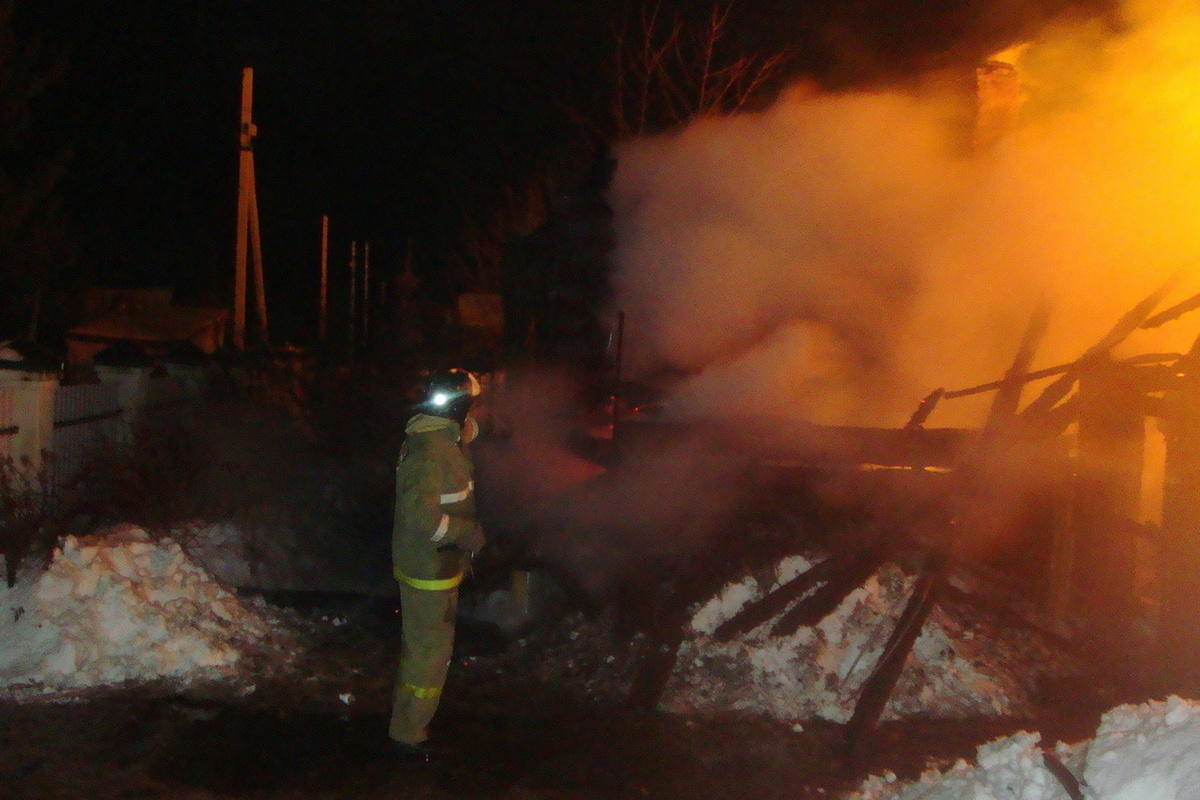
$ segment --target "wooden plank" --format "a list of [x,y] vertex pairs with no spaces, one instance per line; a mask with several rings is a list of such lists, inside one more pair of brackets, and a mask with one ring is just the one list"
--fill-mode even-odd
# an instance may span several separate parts
[[876,571],[889,555],[878,549],[872,549],[852,559],[842,563],[826,584],[822,586],[783,615],[771,630],[771,636],[792,636],[800,627],[809,627],[817,624],[839,606],[848,594],[861,586]]
[[861,748],[875,728],[896,684],[909,654],[933,606],[937,587],[944,579],[945,559],[931,555],[919,576],[909,600],[890,637],[879,660],[864,687],[845,732],[845,745],[848,762],[853,762],[861,755]]
[[1028,373],[1034,357],[1048,329],[1049,315],[1049,306],[1043,300],[1034,310],[1016,354],[999,387],[990,409],[984,428],[984,439],[1007,425],[1016,416],[1024,383],[1023,376]]
[[945,394],[945,388],[937,388],[922,400],[904,427],[908,430],[921,429],[927,420]]
[[[908,602],[893,630],[878,662],[864,686],[846,730],[845,744],[848,763],[853,763],[864,743],[875,729],[893,691],[913,646],[920,634],[936,599],[936,590],[944,584],[947,566],[953,554],[962,547],[962,529],[953,524],[960,517],[974,528],[987,529],[984,521],[968,513],[960,513],[951,518],[946,542],[928,556]],[[999,444],[1015,434],[1014,425],[1025,375],[1047,330],[1049,308],[1043,302],[1034,311],[1013,360],[991,405],[984,430],[973,448],[962,453],[963,464],[953,473],[959,489],[951,494],[951,502],[970,502],[980,488],[976,483],[978,462],[986,462]]]
[[831,556],[778,587],[759,600],[748,604],[714,630],[713,637],[719,641],[728,641],[735,636],[749,632],[782,612],[797,599],[801,597],[818,585],[827,581],[836,569],[838,558]]
[[1084,783],[1073,774],[1070,770],[1052,750],[1043,750],[1043,761],[1048,771],[1052,774],[1067,793],[1071,800],[1085,800],[1083,789]]
[[1141,301],[1119,319],[1117,323],[1098,341],[1093,345],[1061,376],[1044,390],[1042,394],[1028,406],[1022,416],[1031,418],[1049,411],[1069,394],[1078,378],[1080,369],[1096,359],[1108,356],[1113,347],[1122,342],[1146,320],[1177,281],[1172,279]]
[[[983,393],[1001,388],[1010,379],[1005,378],[958,390],[946,391],[942,399],[954,399]],[[1179,360],[1183,354],[1173,352],[1142,354],[1125,359],[1124,363],[1135,365],[1152,364],[1162,364]],[[1020,378],[1026,383],[1062,374],[1075,366],[1075,361],[1027,373]]]
[[1200,294],[1196,294],[1175,305],[1168,308],[1142,322],[1139,327],[1143,329],[1152,329],[1160,326],[1196,309],[1200,309]]
[[757,452],[764,463],[803,464],[814,466],[850,466],[864,464],[900,467],[950,467],[959,462],[959,453],[978,436],[978,431],[949,428],[878,428],[855,426],[812,426],[799,426],[793,431],[778,428],[760,444],[751,440],[752,451]]
[[741,538],[727,536],[695,555],[675,573],[675,589],[662,598],[654,616],[655,623],[648,633],[649,640],[625,701],[628,707],[648,710],[655,707],[674,669],[679,649],[688,628],[691,607],[695,602],[712,597],[722,586],[740,576],[742,569],[740,559],[731,557],[746,543]]

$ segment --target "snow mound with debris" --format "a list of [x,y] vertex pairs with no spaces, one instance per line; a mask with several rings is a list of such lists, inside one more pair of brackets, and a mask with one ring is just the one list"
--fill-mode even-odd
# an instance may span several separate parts
[[848,796],[845,800],[930,800],[934,798],[984,800],[1059,800],[1068,797],[1062,785],[1046,766],[1037,733],[1023,732],[979,746],[977,750],[977,767],[961,760],[946,772],[928,771],[913,783],[900,783],[892,773],[867,779],[857,794]]
[[[835,610],[814,627],[801,627],[790,635],[772,636],[775,618],[725,643],[712,637],[717,627],[745,606],[813,566],[811,560],[794,555],[777,564],[773,584],[764,588],[752,577],[728,585],[694,614],[691,630],[680,649],[675,671],[662,701],[663,708],[681,713],[708,713],[731,710],[765,715],[788,722],[819,717],[838,723],[848,722],[864,685],[878,661],[896,621],[909,598],[915,579],[893,566],[885,566],[861,586],[850,592]],[[1024,710],[1033,689],[1028,650],[1036,643],[998,642],[994,631],[980,631],[935,606],[914,646],[883,716],[887,719],[918,714],[946,718],[1006,715]],[[1050,661],[1049,652],[1038,654]]]
[[[1104,716],[1094,739],[1074,746],[1057,745],[1056,754],[1083,787],[1083,796],[1112,800],[1192,800],[1200,795],[1200,703],[1173,696],[1164,701],[1116,707]],[[1070,796],[1058,778],[1051,773],[1038,746],[1038,733],[1020,733],[980,746],[974,766],[962,760],[946,772],[929,771],[913,782],[901,783],[892,774],[869,778],[848,800],[1063,800]]]
[[0,685],[11,692],[24,690],[59,691],[152,679],[209,680],[233,677],[241,657],[249,651],[285,642],[265,604],[245,602],[190,559],[174,540],[156,540],[142,528],[123,526],[86,537],[67,537],[45,569],[25,568],[15,586],[0,589]]

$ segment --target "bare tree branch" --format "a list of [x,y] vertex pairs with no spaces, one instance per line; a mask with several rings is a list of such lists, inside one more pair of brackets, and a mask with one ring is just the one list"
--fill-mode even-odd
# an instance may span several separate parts
[[766,88],[767,83],[782,72],[788,58],[787,52],[766,56],[732,53],[726,45],[735,0],[718,0],[704,23],[690,23],[677,14],[668,18],[660,0],[642,11],[636,22],[614,30],[615,75],[611,126],[617,138],[642,135],[661,128],[681,125],[698,115],[736,112]]

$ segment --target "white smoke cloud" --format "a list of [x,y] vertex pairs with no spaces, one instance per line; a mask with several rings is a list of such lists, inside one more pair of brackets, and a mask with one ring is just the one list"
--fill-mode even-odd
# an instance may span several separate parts
[[[1088,24],[1051,31],[1025,51],[1018,66],[1028,97],[1018,126],[984,154],[965,156],[955,137],[954,98],[929,99],[893,92],[817,95],[799,90],[785,93],[773,107],[759,114],[697,121],[677,134],[627,142],[620,150],[612,197],[618,230],[616,305],[627,312],[631,366],[644,373],[663,366],[692,373],[674,397],[684,414],[744,413],[802,416],[824,422],[899,425],[931,388],[958,388],[999,377],[1014,354],[1030,312],[1043,295],[1053,302],[1052,326],[1034,367],[1069,361],[1104,333],[1131,306],[1177,272],[1183,276],[1172,302],[1200,289],[1200,15],[1193,3],[1159,3],[1130,7],[1131,31],[1117,38]],[[1126,345],[1126,353],[1188,348],[1200,319],[1187,318],[1154,332],[1140,332]],[[987,400],[944,405],[933,422],[963,425]]]

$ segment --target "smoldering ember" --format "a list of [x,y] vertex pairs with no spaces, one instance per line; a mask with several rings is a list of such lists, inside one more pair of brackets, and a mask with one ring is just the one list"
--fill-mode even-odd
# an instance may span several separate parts
[[[4,122],[15,171],[1,180],[0,253],[8,322],[0,355],[0,787],[2,798],[845,798],[849,800],[1193,800],[1200,791],[1200,255],[1193,217],[1200,206],[1200,11],[1184,3],[961,5],[880,20],[821,5],[787,12],[768,2],[531,8],[528,17],[466,2],[474,23],[351,1],[342,16],[267,3],[245,18],[203,9],[171,48],[117,9],[86,33],[62,10],[0,9],[0,80],[15,100]],[[230,71],[217,104],[174,90],[154,126],[199,125],[200,109],[226,108],[222,175],[172,207],[83,209],[90,180],[115,181],[102,129],[88,147],[63,143],[103,94],[145,69],[108,56],[135,42],[182,52],[152,70],[184,83],[233,50],[260,60]],[[114,198],[199,167],[183,157],[133,170]],[[397,733],[433,706],[428,739]],[[338,118],[337,146],[301,117]],[[436,643],[455,632],[443,685]],[[402,129],[407,162],[381,144]],[[379,146],[377,170],[349,151]],[[418,550],[443,571],[413,572]],[[413,107],[381,101],[404,86]],[[52,56],[69,39],[80,63]],[[229,241],[206,241],[215,218]]]

